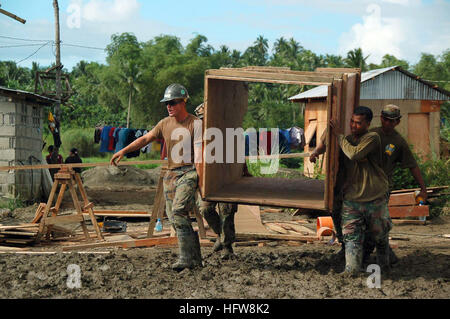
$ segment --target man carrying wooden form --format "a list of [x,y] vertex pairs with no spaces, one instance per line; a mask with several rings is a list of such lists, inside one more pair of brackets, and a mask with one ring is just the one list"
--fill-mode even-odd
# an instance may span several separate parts
[[[164,139],[167,145],[168,169],[163,181],[166,204],[166,211],[176,230],[180,252],[178,261],[171,266],[175,270],[181,270],[185,268],[192,268],[203,265],[198,234],[193,230],[189,216],[189,212],[195,204],[195,194],[199,183],[200,165],[194,162],[194,142],[197,146],[199,141],[194,141],[194,136],[201,138],[201,122],[194,115],[188,113],[186,109],[186,103],[189,98],[186,88],[179,84],[171,84],[166,89],[162,102],[167,106],[169,116],[160,121],[152,130],[115,154],[111,159],[110,163],[114,165],[122,159],[125,154],[139,149],[157,139]],[[196,133],[194,127],[198,129],[198,125],[193,124],[198,120],[200,132]]]
[[344,171],[342,224],[346,263],[344,272],[352,274],[362,271],[362,264],[363,244],[366,230],[370,231],[376,244],[377,252],[377,263],[381,268],[382,272],[388,271],[390,267],[389,258],[389,243],[388,234],[392,227],[392,224],[387,207],[388,179],[382,168],[382,157],[380,136],[376,133],[368,131],[373,115],[372,111],[367,107],[359,106],[354,111],[350,122],[351,134],[346,137],[335,121],[330,122],[333,134],[337,137],[339,145],[345,156],[341,167]]

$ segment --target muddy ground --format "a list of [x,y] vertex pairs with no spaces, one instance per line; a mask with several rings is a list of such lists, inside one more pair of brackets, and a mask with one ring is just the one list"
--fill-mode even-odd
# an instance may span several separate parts
[[[211,247],[202,247],[204,268],[174,272],[169,266],[177,260],[178,248],[162,247],[124,249],[120,248],[99,248],[77,252],[62,252],[54,247],[49,248],[33,247],[28,250],[36,251],[57,252],[53,254],[21,254],[10,252],[0,253],[0,298],[170,298],[201,298],[207,299],[252,298],[288,299],[311,298],[446,298],[450,298],[450,239],[440,236],[450,233],[450,216],[443,216],[429,221],[428,225],[395,225],[391,233],[399,261],[388,275],[382,275],[381,289],[371,289],[367,287],[367,279],[370,273],[362,273],[358,278],[347,278],[340,275],[344,266],[343,261],[336,259],[334,254],[340,250],[339,246],[322,243],[304,244],[294,247],[278,242],[266,242],[264,247],[235,247],[236,258],[229,260],[222,260],[220,253],[213,253]],[[87,185],[87,193],[98,209],[110,208],[120,210],[151,210],[155,190],[154,186],[145,188],[122,184],[114,186]],[[34,215],[36,205],[2,214],[0,224],[29,222]],[[261,214],[263,220],[278,220],[307,219],[311,228],[315,228],[315,216],[307,215],[292,217],[289,212]],[[80,268],[81,288],[73,288],[74,281],[68,283],[71,275],[67,274],[69,265],[76,265]],[[126,220],[130,228],[145,230],[148,223],[144,220]],[[135,199],[133,205],[127,204],[131,197]]]

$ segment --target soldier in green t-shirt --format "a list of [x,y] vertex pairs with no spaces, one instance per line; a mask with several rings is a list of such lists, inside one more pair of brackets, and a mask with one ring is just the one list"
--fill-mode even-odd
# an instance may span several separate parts
[[350,122],[351,135],[345,136],[334,120],[330,122],[333,134],[337,137],[339,145],[344,155],[344,160],[339,169],[343,168],[344,174],[342,218],[342,226],[345,248],[345,273],[356,273],[361,271],[362,265],[363,244],[366,231],[370,231],[377,248],[377,262],[383,272],[389,270],[389,244],[388,235],[392,225],[387,206],[388,179],[382,168],[382,157],[380,136],[376,133],[368,131],[373,115],[370,109],[364,106],[360,106],[355,109]]
[[[392,191],[393,187],[393,182],[392,180],[395,167],[399,164],[401,168],[409,168],[415,180],[419,185],[421,190],[419,195],[424,202],[427,198],[427,191],[421,172],[415,159],[409,147],[407,141],[394,129],[400,122],[401,116],[399,107],[390,103],[384,107],[381,113],[381,122],[382,126],[371,129],[370,132],[376,132],[380,136],[382,152],[383,152],[382,167],[388,178],[389,182],[389,191]],[[370,236],[368,236],[364,243],[364,253],[363,260],[367,261],[376,246]],[[392,250],[390,255],[391,263],[395,263],[398,259],[393,252]]]

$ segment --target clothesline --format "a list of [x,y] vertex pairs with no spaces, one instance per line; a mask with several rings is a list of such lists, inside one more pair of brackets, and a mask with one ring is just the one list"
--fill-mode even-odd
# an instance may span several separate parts
[[[124,148],[143,135],[147,134],[148,130],[146,129],[137,129],[120,127],[106,126],[101,127],[96,127],[94,135],[94,143],[100,143],[100,152],[108,152],[115,153],[119,151]],[[161,151],[161,141],[155,141],[157,142],[150,143],[139,150],[126,154],[126,157],[129,158],[138,157],[142,153],[144,154],[149,153],[153,150]]]

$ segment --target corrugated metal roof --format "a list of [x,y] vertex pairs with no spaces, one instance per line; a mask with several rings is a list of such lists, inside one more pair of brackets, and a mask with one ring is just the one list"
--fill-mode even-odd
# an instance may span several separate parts
[[[368,71],[361,74],[361,82],[360,99],[401,99],[424,100],[449,100],[450,93],[432,84],[418,78],[418,76],[404,70],[397,66]],[[320,98],[326,98],[328,93],[327,85],[322,85],[289,98],[289,100],[298,100]]]
[[0,87],[0,91],[3,91],[11,93],[15,93],[19,95],[23,95],[36,101],[43,103],[53,104],[53,103],[57,102],[56,100],[43,96],[31,92],[20,90],[12,89],[1,86]]

